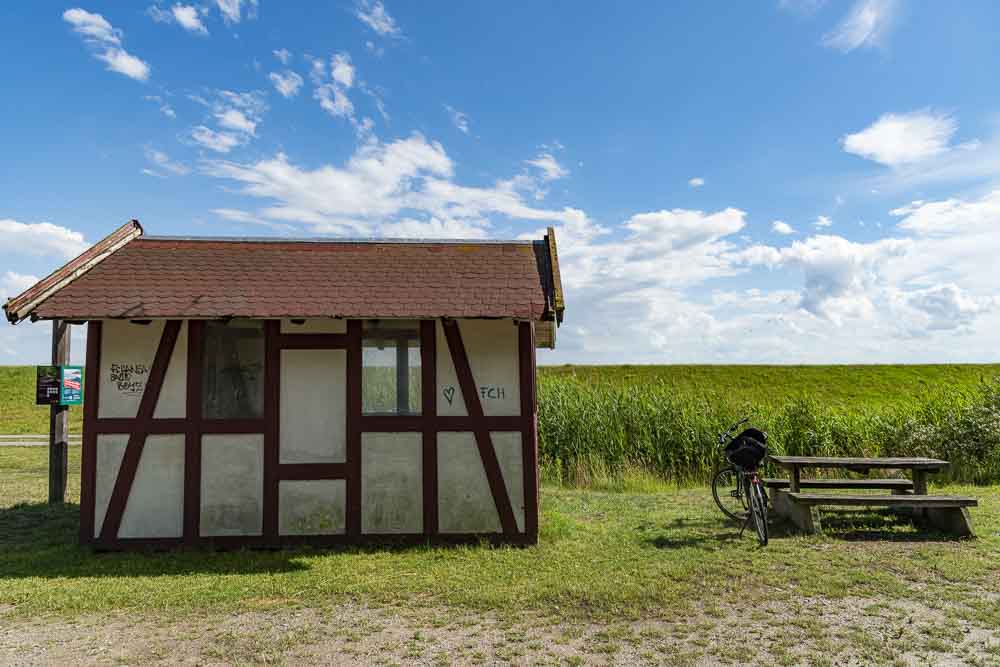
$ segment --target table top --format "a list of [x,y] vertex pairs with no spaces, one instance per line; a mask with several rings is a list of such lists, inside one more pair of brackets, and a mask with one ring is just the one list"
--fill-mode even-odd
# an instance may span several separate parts
[[878,458],[850,457],[820,457],[769,455],[768,459],[781,466],[789,468],[796,467],[841,468],[871,468],[888,469],[892,468],[930,470],[939,470],[949,465],[948,461],[926,458],[914,458],[898,457]]

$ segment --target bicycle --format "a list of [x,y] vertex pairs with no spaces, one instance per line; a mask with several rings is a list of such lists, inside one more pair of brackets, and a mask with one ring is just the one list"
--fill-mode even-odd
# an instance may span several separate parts
[[767,455],[767,434],[755,428],[747,428],[734,437],[732,433],[750,420],[746,417],[733,425],[718,437],[728,465],[723,465],[713,477],[712,488],[713,497],[720,510],[729,518],[742,522],[740,536],[752,522],[760,546],[766,546],[768,542],[767,507],[768,501],[766,492],[758,471],[760,464]]

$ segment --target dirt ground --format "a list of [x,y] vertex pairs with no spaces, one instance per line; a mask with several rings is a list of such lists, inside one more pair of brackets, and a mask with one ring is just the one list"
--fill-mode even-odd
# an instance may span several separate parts
[[645,664],[700,665],[735,664],[819,665],[1000,665],[1000,633],[969,621],[956,620],[946,607],[932,609],[918,604],[864,599],[803,599],[793,609],[771,605],[703,609],[696,617],[670,618],[651,616],[638,621],[600,622],[527,614],[515,618],[450,609],[375,609],[349,602],[325,608],[290,608],[223,615],[199,615],[167,620],[128,617],[20,618],[0,608],[0,665],[164,664],[203,665],[254,664],[403,664],[426,665],[465,664]]

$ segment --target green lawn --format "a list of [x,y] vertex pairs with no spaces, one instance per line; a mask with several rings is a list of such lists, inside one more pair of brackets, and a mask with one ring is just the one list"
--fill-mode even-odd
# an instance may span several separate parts
[[[676,488],[646,477],[620,479],[614,488],[583,490],[543,487],[540,543],[530,548],[475,546],[317,550],[99,554],[76,546],[78,505],[45,505],[46,449],[0,446],[0,621],[8,626],[8,641],[37,642],[38,633],[72,634],[83,648],[90,633],[112,622],[143,629],[130,639],[122,661],[137,662],[154,643],[160,660],[169,663],[175,650],[198,653],[202,660],[236,662],[325,662],[335,656],[415,658],[435,650],[440,660],[509,662],[522,655],[553,665],[609,660],[715,665],[745,659],[745,623],[755,624],[760,664],[902,664],[902,656],[921,656],[930,663],[974,650],[978,656],[1000,656],[1000,488],[953,487],[934,491],[978,495],[982,504],[971,511],[980,539],[955,541],[882,514],[827,517],[825,536],[800,536],[774,524],[771,544],[763,549],[720,517],[706,487]],[[69,498],[79,497],[78,448],[71,448]],[[346,633],[337,618],[346,613],[360,613],[359,626]],[[400,636],[386,616],[405,618],[405,643]],[[500,635],[484,649],[480,645],[491,628]],[[447,649],[457,634],[467,643]],[[213,639],[190,647],[199,636]]]

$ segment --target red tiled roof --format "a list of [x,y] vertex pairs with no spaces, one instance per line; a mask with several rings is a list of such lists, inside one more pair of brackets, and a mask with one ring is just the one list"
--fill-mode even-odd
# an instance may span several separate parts
[[44,300],[30,311],[32,319],[287,317],[427,318],[438,317],[502,317],[539,320],[554,318],[556,289],[551,266],[552,231],[544,240],[529,242],[286,241],[278,240],[135,238]]

